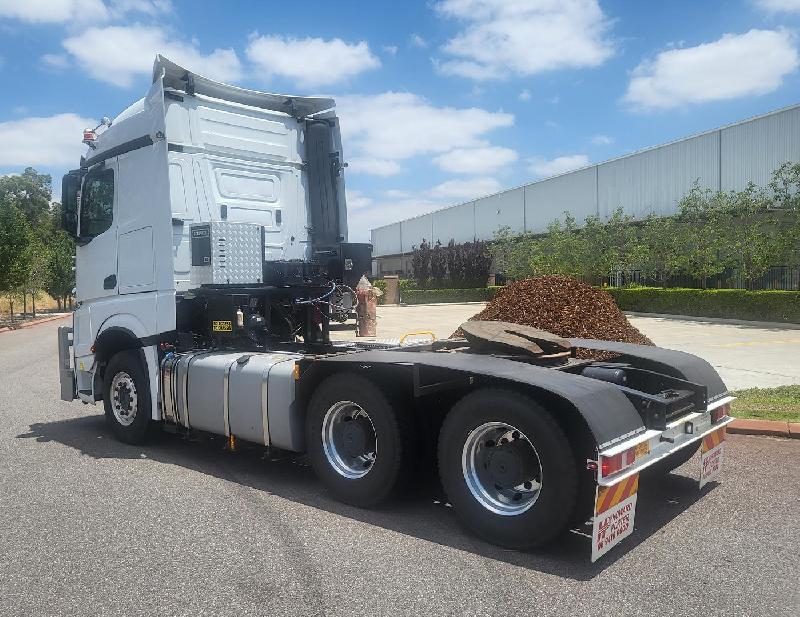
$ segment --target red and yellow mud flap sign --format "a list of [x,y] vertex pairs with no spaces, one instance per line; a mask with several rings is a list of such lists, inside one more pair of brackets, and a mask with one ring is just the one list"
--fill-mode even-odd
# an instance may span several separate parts
[[639,480],[639,474],[637,473],[611,486],[605,487],[598,486],[596,491],[595,510],[593,521],[591,562],[594,562],[625,538],[631,534],[633,530]]
[[721,473],[723,458],[723,451],[725,440],[726,430],[724,426],[719,429],[705,436],[703,439],[701,450],[701,461],[700,488],[710,481],[718,479]]

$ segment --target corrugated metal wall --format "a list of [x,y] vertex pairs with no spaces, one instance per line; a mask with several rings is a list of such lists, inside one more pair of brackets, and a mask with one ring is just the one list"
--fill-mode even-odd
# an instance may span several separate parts
[[591,214],[606,218],[619,206],[634,217],[643,217],[651,213],[666,215],[675,211],[678,200],[698,181],[701,186],[717,190],[741,190],[750,181],[760,185],[768,184],[773,171],[785,161],[800,161],[800,105],[699,135],[646,150],[462,204],[371,230],[375,257],[409,253],[425,239],[432,242],[463,242],[475,239],[491,239],[498,228],[508,226],[515,232],[544,232],[548,224],[568,211],[580,222]]

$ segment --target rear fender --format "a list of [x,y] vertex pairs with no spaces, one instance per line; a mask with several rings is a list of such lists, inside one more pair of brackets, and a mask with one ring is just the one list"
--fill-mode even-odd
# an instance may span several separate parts
[[[602,449],[646,431],[639,413],[622,392],[612,384],[548,368],[540,367],[495,357],[456,353],[441,353],[422,351],[371,350],[357,353],[349,353],[317,361],[329,366],[344,370],[368,371],[376,367],[388,367],[392,365],[410,368],[414,378],[414,396],[419,397],[440,390],[460,388],[470,389],[485,383],[506,383],[513,387],[546,396],[561,402],[561,409],[569,408],[577,411],[587,426],[597,449]],[[443,368],[453,379],[441,379]]]

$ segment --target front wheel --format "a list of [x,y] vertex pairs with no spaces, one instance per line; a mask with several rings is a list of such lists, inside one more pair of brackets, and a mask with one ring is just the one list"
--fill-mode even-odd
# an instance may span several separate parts
[[561,532],[570,520],[575,506],[577,474],[572,450],[563,432],[547,411],[531,398],[508,390],[485,389],[474,392],[461,399],[449,412],[442,427],[439,442],[439,467],[442,484],[457,515],[468,528],[490,542],[507,548],[527,550],[548,542]]
[[117,438],[127,443],[134,444],[142,443],[147,437],[151,423],[151,407],[149,383],[147,376],[138,353],[132,350],[125,350],[114,355],[109,362],[104,373],[104,400],[105,416]]

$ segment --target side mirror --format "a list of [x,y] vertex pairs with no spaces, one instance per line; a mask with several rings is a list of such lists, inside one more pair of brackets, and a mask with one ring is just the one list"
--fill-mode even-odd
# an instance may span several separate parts
[[62,177],[62,228],[71,236],[77,240],[78,235],[78,223],[79,197],[83,173],[79,170],[72,170]]

